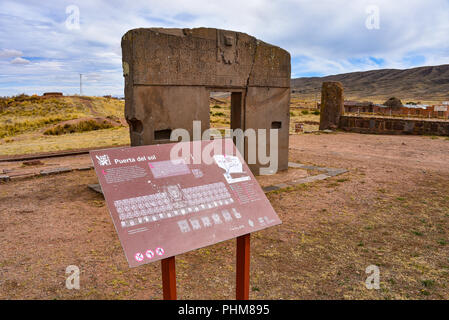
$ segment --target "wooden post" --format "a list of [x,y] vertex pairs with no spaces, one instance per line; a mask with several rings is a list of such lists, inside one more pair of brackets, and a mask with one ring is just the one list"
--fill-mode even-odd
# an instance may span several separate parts
[[163,293],[163,300],[177,300],[176,291],[176,281],[175,260],[175,256],[161,260],[162,273]]
[[246,234],[239,237],[237,237],[236,263],[236,300],[249,300],[249,293],[250,261],[250,234]]

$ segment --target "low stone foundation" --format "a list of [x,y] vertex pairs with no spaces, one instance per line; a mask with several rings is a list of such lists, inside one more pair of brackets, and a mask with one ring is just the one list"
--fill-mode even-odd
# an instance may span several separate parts
[[378,117],[374,116],[370,117],[364,116],[355,116],[341,115],[339,122],[339,129],[346,131],[362,133],[385,134],[402,134],[425,135],[430,135],[449,136],[449,121],[432,119],[434,120],[424,119],[408,119],[388,117]]

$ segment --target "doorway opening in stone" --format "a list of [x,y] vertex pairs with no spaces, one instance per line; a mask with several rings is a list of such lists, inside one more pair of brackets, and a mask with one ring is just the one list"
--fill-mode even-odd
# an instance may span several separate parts
[[209,95],[210,115],[210,127],[219,130],[224,138],[226,129],[240,129],[244,130],[244,123],[243,118],[244,114],[243,109],[243,100],[242,102],[243,95],[242,91],[222,91],[216,90],[211,90]]
[[214,91],[210,91],[209,101],[210,113],[210,128],[213,128],[219,130],[222,136],[225,137],[225,130],[231,128],[231,92]]

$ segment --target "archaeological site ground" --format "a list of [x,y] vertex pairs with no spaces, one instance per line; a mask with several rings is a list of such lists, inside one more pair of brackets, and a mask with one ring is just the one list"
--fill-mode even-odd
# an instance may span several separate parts
[[[396,51],[381,55],[381,37],[367,35],[376,28],[375,11],[354,43],[343,42],[355,29],[344,29],[345,36],[338,36],[341,20],[329,26],[319,12],[308,29],[313,43],[292,41],[282,23],[290,15],[284,12],[274,27],[263,14],[264,23],[250,28],[256,15],[247,15],[240,28],[217,22],[217,27],[200,27],[196,15],[173,12],[155,28],[153,12],[135,23],[117,24],[109,18],[107,26],[87,28],[94,21],[82,15],[93,10],[75,5],[63,9],[74,14],[68,22],[56,24],[55,30],[69,29],[76,41],[58,38],[71,49],[55,56],[51,34],[39,41],[49,44],[45,51],[53,60],[46,60],[31,49],[0,49],[0,68],[10,76],[0,75],[0,300],[269,300],[449,300],[449,65],[427,66],[422,61],[445,61],[420,54],[402,57]],[[430,44],[407,39],[385,47],[397,45],[418,50],[420,44],[430,50]],[[32,85],[28,82],[43,64],[53,82],[50,86],[42,72]],[[324,46],[316,32],[324,27],[329,35]],[[231,21],[241,16],[238,9],[225,17]],[[60,71],[70,70],[76,81],[66,79]],[[215,8],[206,17],[211,20],[222,13]],[[398,70],[389,67],[399,65],[397,58],[408,67]],[[209,146],[230,145],[224,152]],[[109,40],[93,46],[95,37]],[[76,8],[81,19],[76,28]],[[342,54],[348,45],[354,52]],[[445,56],[446,50],[440,46],[438,53]]]

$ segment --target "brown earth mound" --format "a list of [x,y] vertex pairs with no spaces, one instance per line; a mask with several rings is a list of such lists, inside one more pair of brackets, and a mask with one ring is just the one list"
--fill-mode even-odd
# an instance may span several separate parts
[[386,106],[387,106],[391,107],[395,109],[400,109],[403,105],[400,99],[399,99],[395,97],[391,97],[383,104]]

